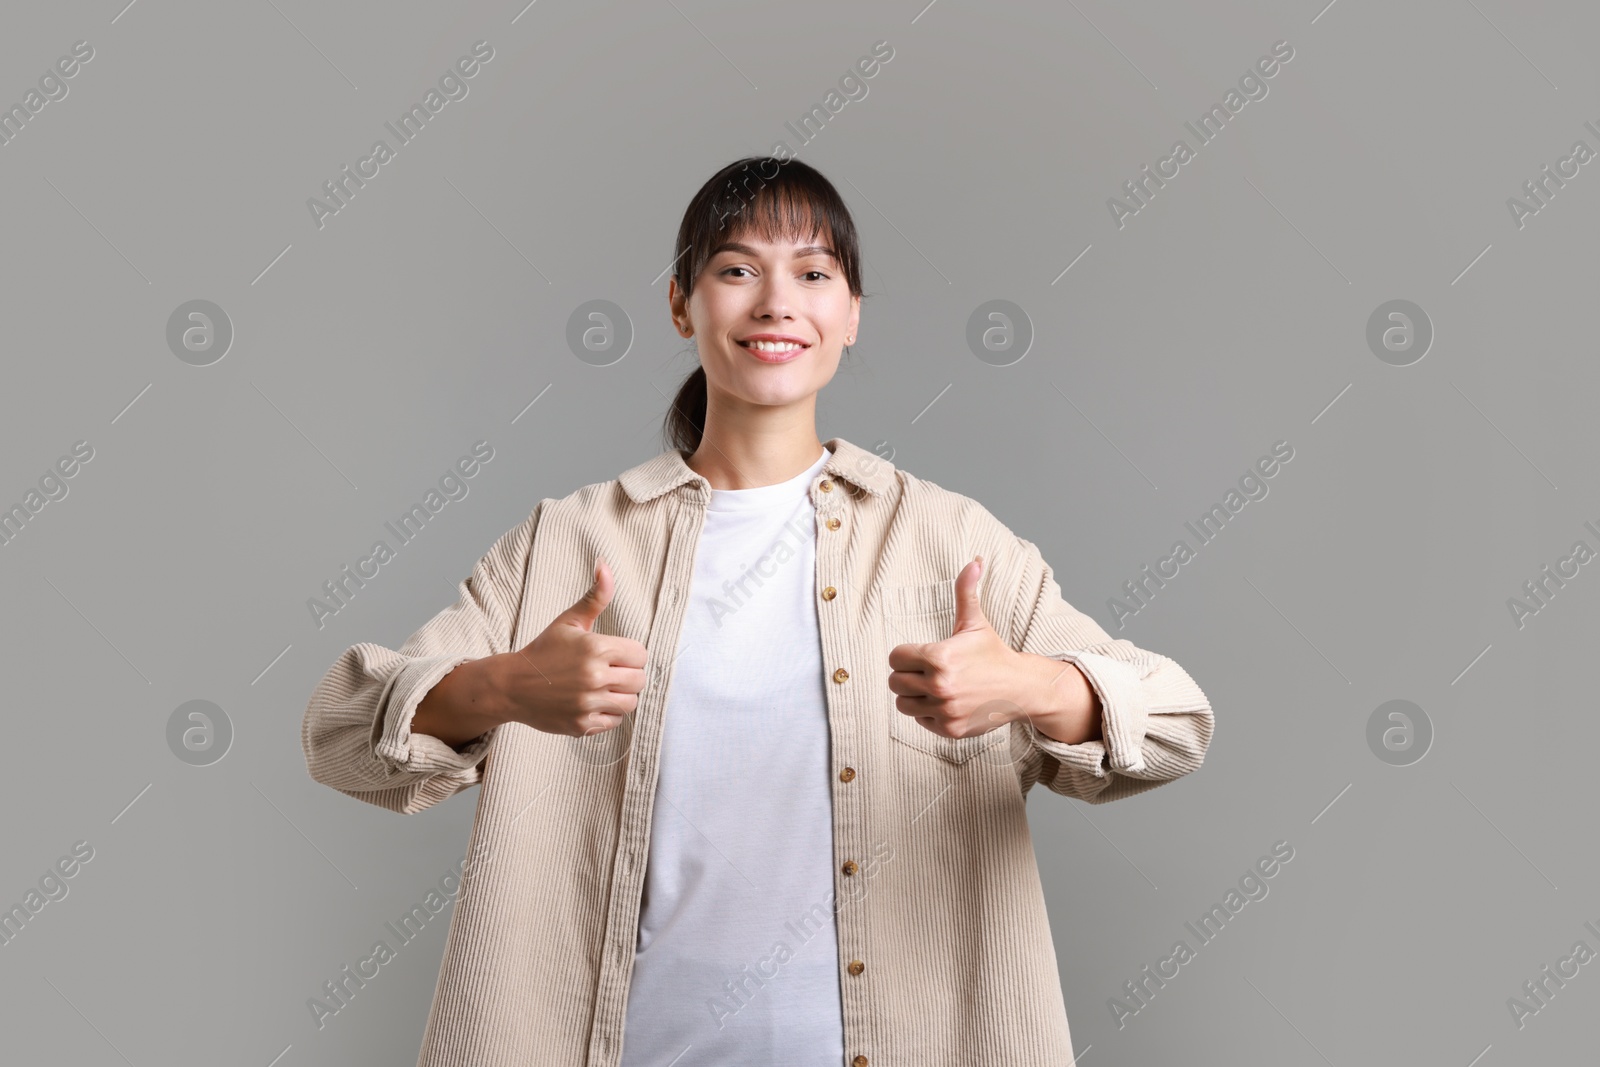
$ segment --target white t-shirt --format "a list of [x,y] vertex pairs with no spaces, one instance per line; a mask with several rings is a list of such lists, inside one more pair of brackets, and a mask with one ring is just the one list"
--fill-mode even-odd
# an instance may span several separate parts
[[826,449],[811,467],[783,483],[741,490],[713,490],[700,540],[665,717],[660,766],[634,971],[628,998],[622,1067],[749,1067],[754,1064],[835,1067],[844,1060],[842,1007],[835,921],[829,733],[815,592],[815,510],[806,491],[830,455]]

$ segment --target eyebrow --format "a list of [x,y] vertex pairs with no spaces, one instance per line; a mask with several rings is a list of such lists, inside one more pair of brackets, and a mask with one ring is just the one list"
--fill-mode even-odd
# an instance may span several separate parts
[[[720,253],[727,251],[758,257],[760,253],[754,248],[742,243],[731,241],[724,241],[712,249],[708,258],[713,258]],[[838,262],[837,255],[830,247],[819,245],[809,245],[794,249],[793,258],[802,258],[812,255],[822,255]]]

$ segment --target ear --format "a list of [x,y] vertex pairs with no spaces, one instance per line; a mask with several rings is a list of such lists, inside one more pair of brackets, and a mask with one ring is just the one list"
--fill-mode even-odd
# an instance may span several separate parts
[[669,308],[669,314],[676,332],[685,337],[689,336],[692,332],[692,327],[687,310],[687,299],[680,290],[675,275],[669,278],[668,296]]

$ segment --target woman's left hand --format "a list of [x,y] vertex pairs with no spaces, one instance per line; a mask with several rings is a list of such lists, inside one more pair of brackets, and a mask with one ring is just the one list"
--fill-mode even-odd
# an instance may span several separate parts
[[899,644],[889,652],[889,689],[896,694],[896,710],[913,717],[931,732],[951,739],[981,735],[1020,718],[1028,718],[1046,735],[1070,744],[1100,736],[1098,696],[1081,671],[1073,664],[1013,650],[1002,640],[983,613],[977,590],[983,562],[980,556],[960,571],[955,582],[956,620],[951,637],[936,642]]

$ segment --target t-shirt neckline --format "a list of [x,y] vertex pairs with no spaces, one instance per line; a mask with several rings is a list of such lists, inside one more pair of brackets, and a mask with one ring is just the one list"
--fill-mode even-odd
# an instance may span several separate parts
[[758,510],[791,503],[798,497],[804,497],[811,480],[823,467],[831,456],[831,452],[825,446],[819,457],[810,467],[787,480],[769,485],[733,490],[712,489],[708,510],[719,512]]

